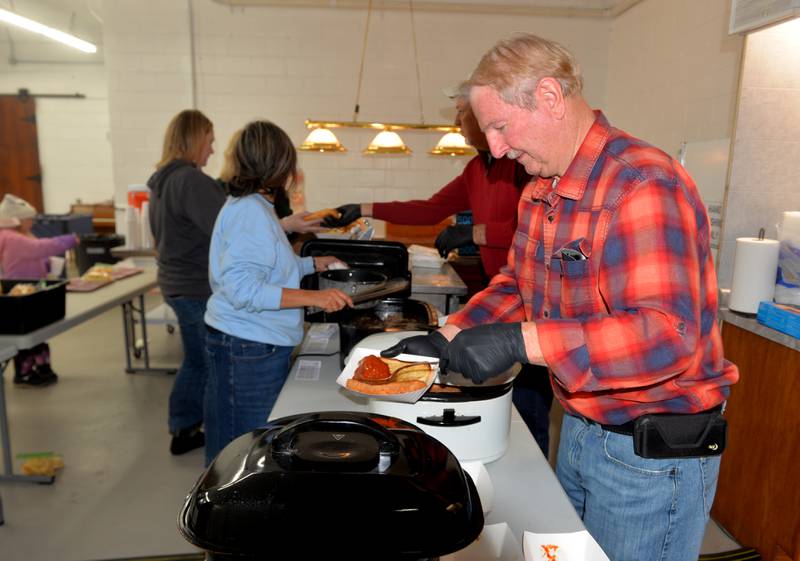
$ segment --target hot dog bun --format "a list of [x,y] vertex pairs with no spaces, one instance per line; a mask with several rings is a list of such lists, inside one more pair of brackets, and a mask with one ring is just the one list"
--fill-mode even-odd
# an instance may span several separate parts
[[426,387],[426,382],[418,380],[414,380],[401,382],[391,382],[380,384],[374,384],[366,382],[362,382],[351,378],[346,381],[347,388],[360,393],[376,395],[401,394],[420,390]]
[[304,217],[304,220],[309,221],[313,220],[324,219],[329,216],[332,216],[337,219],[341,218],[341,213],[335,209],[327,208],[309,214]]

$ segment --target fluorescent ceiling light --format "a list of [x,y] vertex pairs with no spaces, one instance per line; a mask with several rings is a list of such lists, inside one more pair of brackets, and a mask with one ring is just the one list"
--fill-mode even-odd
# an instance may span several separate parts
[[87,53],[94,53],[98,50],[95,45],[69,34],[47,26],[4,9],[0,8],[0,21],[6,22],[36,33],[40,34],[74,48]]

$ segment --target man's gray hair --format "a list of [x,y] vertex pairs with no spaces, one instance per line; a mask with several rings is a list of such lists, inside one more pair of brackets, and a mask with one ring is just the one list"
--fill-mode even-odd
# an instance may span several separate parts
[[530,34],[522,34],[499,42],[484,55],[466,84],[469,88],[477,86],[488,86],[496,90],[504,102],[528,109],[535,109],[535,90],[541,79],[550,77],[558,81],[565,97],[582,91],[582,78],[579,67],[572,54],[558,43]]

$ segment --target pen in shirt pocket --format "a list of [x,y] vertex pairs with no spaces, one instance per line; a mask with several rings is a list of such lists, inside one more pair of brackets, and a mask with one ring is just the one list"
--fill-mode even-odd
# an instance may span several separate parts
[[578,250],[570,248],[562,248],[559,252],[561,256],[562,261],[581,261],[586,259],[586,256]]

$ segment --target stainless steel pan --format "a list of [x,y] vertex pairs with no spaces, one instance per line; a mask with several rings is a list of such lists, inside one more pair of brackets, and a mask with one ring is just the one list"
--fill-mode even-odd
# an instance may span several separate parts
[[387,276],[379,272],[365,269],[344,269],[340,270],[330,270],[319,273],[319,289],[336,288],[351,296],[355,296],[363,293],[376,291],[384,287],[387,281]]

